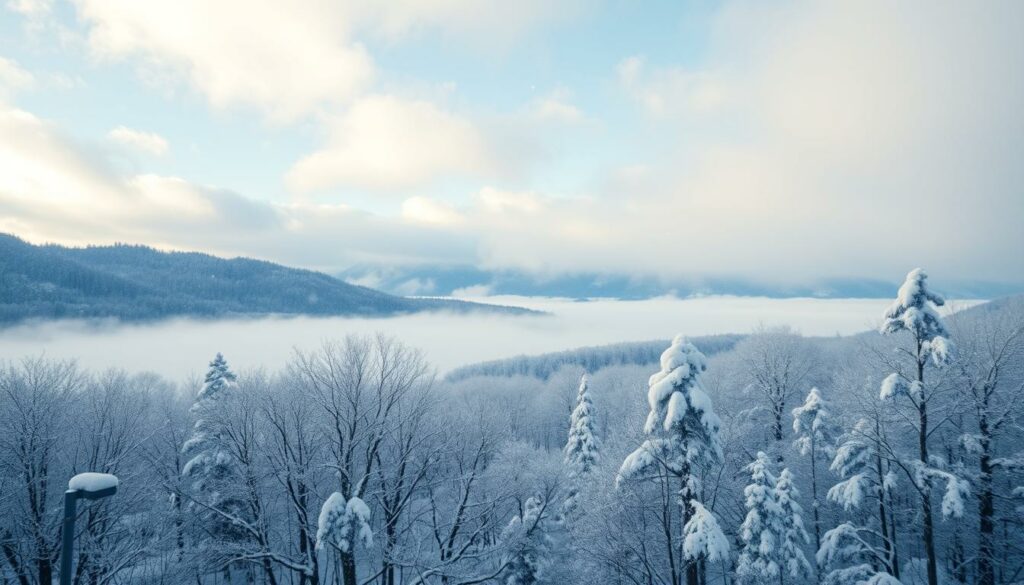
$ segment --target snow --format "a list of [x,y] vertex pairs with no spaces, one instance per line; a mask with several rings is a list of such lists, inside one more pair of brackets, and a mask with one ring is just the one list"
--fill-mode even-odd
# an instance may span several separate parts
[[[909,273],[898,291],[897,297],[884,314],[884,318],[880,331],[884,334],[890,334],[902,331],[909,331],[919,340],[930,341],[937,337],[948,339],[949,335],[941,318],[935,308],[943,306],[946,302],[941,296],[929,290],[926,283],[927,276],[922,269],[916,268]],[[948,342],[943,345],[942,351],[948,356]]]
[[568,471],[570,483],[567,496],[563,503],[563,512],[568,516],[574,512],[577,506],[580,493],[580,486],[600,460],[600,442],[595,433],[594,408],[589,394],[587,377],[585,373],[581,378],[575,407],[570,417],[569,433],[564,451],[564,463]]
[[370,525],[371,512],[368,506],[361,498],[353,497],[348,502],[346,506],[346,513],[352,523],[358,527],[356,538],[367,547],[372,545],[373,534]]
[[667,449],[667,441],[663,439],[651,439],[645,441],[642,445],[627,456],[621,465],[616,478],[616,486],[626,479],[633,479],[638,477],[651,467],[658,463],[662,455]]
[[928,342],[926,347],[927,353],[932,359],[934,364],[938,366],[946,365],[952,361],[953,348],[953,344],[947,337],[941,336],[936,336]]
[[744,546],[737,563],[736,571],[741,580],[752,583],[760,583],[774,580],[783,571],[794,577],[811,575],[811,567],[802,549],[810,540],[803,526],[802,509],[797,502],[799,494],[794,484],[792,475],[788,469],[784,469],[777,478],[771,474],[769,457],[763,452],[759,452],[754,461],[744,468],[751,474],[751,482],[744,490],[747,513],[740,529],[740,536]]
[[830,469],[844,479],[835,485],[828,491],[827,498],[841,505],[847,511],[860,506],[869,490],[881,488],[885,490],[895,484],[894,479],[887,477],[879,478],[871,462],[874,457],[875,450],[870,438],[873,433],[871,423],[865,419],[860,419],[856,424],[854,429],[836,451]]
[[847,512],[860,506],[864,499],[868,482],[868,480],[865,474],[855,474],[845,480],[838,483],[828,490],[827,499],[841,505]]
[[580,386],[578,391],[576,405],[570,417],[569,433],[564,451],[565,455],[564,461],[573,477],[586,474],[599,462],[599,456],[600,442],[595,433],[594,408],[588,390],[588,381],[585,375],[581,378]]
[[[840,431],[833,421],[829,405],[817,387],[812,387],[801,406],[792,410],[793,422],[792,428],[797,437],[794,443],[801,455],[816,457],[821,453],[829,457],[835,452],[834,441]],[[816,453],[812,454],[812,445]]]
[[897,579],[888,573],[882,572],[873,574],[867,581],[860,582],[866,585],[902,585],[901,581]]
[[879,396],[880,400],[886,400],[891,399],[897,396],[909,393],[909,386],[899,374],[893,373],[884,378],[881,384]]
[[729,541],[721,529],[716,518],[698,500],[689,500],[694,513],[684,527],[684,539],[683,550],[686,558],[693,559],[704,558],[711,562],[728,560],[730,551]]
[[942,501],[942,515],[947,518],[951,517],[958,518],[963,517],[965,506],[964,499],[970,496],[970,486],[968,482],[951,474],[947,474],[947,482]]
[[316,537],[316,550],[321,550],[328,544],[335,547],[344,552],[351,551],[354,545],[352,535],[355,534],[355,539],[367,546],[371,546],[373,534],[370,525],[371,511],[364,501],[357,497],[353,497],[347,501],[340,492],[333,492],[322,506],[318,519],[318,527]]
[[779,549],[778,553],[780,562],[792,577],[808,576],[812,574],[811,566],[804,553],[802,547],[811,541],[804,527],[802,515],[803,511],[798,502],[799,494],[792,475],[788,468],[781,472],[775,484],[775,493],[776,501],[780,510],[781,518],[779,533]]
[[321,550],[328,541],[334,528],[345,515],[346,501],[343,495],[338,492],[334,492],[328,498],[322,506],[318,519],[318,528],[316,538],[317,543],[316,548]]
[[89,472],[76,475],[69,480],[68,489],[74,491],[78,491],[95,492],[113,487],[115,488],[119,486],[119,479],[115,476],[110,474]]

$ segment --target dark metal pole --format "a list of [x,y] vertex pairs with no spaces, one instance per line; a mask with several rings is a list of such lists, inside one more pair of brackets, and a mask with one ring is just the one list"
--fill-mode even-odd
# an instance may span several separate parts
[[67,490],[64,495],[64,515],[62,535],[62,545],[61,562],[60,585],[71,585],[72,580],[73,554],[75,533],[76,507],[79,492],[76,490]]

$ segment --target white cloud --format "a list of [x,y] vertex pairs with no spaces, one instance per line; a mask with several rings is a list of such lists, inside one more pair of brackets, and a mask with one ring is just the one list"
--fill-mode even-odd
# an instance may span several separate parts
[[565,123],[577,123],[584,119],[584,113],[569,101],[571,96],[568,90],[560,88],[534,101],[531,106],[534,115],[543,120]]
[[21,67],[15,62],[9,59],[0,56],[0,97],[3,97],[7,94],[17,91],[31,88],[35,83],[35,77],[29,72]]
[[446,37],[478,47],[502,50],[525,35],[546,25],[567,20],[579,13],[584,3],[577,0],[554,2],[547,0],[521,0],[511,3],[500,0],[392,0],[387,2],[354,2],[354,6],[367,28],[379,35],[394,42],[436,31]]
[[136,150],[156,156],[161,156],[167,153],[169,145],[166,139],[156,133],[136,130],[122,126],[117,126],[108,133],[108,137],[118,143]]
[[88,26],[88,43],[93,54],[106,60],[137,59],[147,75],[185,80],[217,109],[241,104],[261,109],[272,119],[286,121],[314,112],[325,105],[349,99],[367,85],[373,73],[373,63],[365,49],[351,38],[352,15],[340,4],[313,0],[283,3],[270,0],[181,0],[174,2],[138,2],[134,0],[76,0],[79,16]]
[[639,56],[632,56],[621,61],[616,69],[619,84],[630,96],[643,106],[648,113],[658,116],[676,113],[708,113],[722,106],[726,89],[714,73],[706,71],[694,72],[675,67],[661,68],[652,68],[646,65],[645,60]]
[[452,206],[440,201],[421,196],[417,196],[405,200],[402,204],[401,211],[401,216],[404,220],[416,223],[431,224],[443,226],[461,223],[464,219],[460,213]]
[[[392,2],[301,0],[282,2],[271,0],[191,0],[140,2],[133,0],[74,0],[79,18],[86,28],[87,44],[92,55],[103,60],[134,60],[142,78],[158,84],[186,84],[202,95],[217,109],[239,105],[259,108],[275,121],[290,121],[323,110],[326,106],[345,103],[365,92],[375,74],[374,60],[358,38],[368,36],[399,42],[432,32],[480,47],[504,48],[545,24],[560,21],[578,12],[578,1],[549,3],[545,0],[525,0],[511,5],[497,0],[399,0]],[[33,0],[10,0],[10,6],[29,21],[52,20],[50,3]]]
[[103,149],[66,138],[54,125],[30,113],[0,104],[0,228],[35,242],[54,242],[77,245],[121,242],[137,242],[166,248],[197,249],[219,254],[256,256],[292,265],[333,270],[355,263],[405,263],[415,261],[471,261],[476,251],[463,235],[451,234],[418,223],[361,212],[344,205],[298,204],[281,205],[255,201],[225,190],[196,184],[178,177],[149,174],[123,174],[101,156]]
[[387,95],[373,95],[359,100],[343,115],[327,122],[328,142],[325,147],[297,162],[288,173],[288,184],[295,191],[311,191],[344,185],[376,190],[393,190],[422,184],[443,175],[475,175],[488,173],[496,166],[484,137],[469,120],[441,109],[426,101],[402,99]]

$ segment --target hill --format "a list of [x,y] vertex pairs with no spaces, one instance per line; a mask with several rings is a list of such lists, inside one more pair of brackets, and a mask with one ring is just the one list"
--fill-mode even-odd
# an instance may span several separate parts
[[[446,376],[446,381],[455,382],[479,376],[526,376],[546,380],[564,366],[578,366],[589,372],[595,372],[605,367],[616,365],[642,365],[657,364],[661,354],[669,344],[669,340],[654,340],[656,341],[628,342],[579,348],[530,356],[519,356],[467,365],[451,371]],[[743,336],[729,334],[694,337],[692,341],[708,356],[731,350]]]
[[141,321],[181,316],[215,317],[277,314],[327,316],[384,316],[430,310],[528,312],[522,309],[439,299],[420,299],[400,297],[344,282],[319,272],[286,267],[269,262],[244,258],[224,259],[205,254],[186,252],[162,252],[145,246],[123,245],[71,248],[54,245],[35,246],[11,235],[0,234],[0,324],[11,324],[30,319],[85,318],[114,318],[126,321]]

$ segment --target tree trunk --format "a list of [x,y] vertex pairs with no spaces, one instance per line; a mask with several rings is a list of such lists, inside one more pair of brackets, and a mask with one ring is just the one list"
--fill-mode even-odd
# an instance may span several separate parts
[[[889,536],[888,516],[886,511],[886,507],[884,493],[880,493],[878,500],[880,528],[880,532],[884,537],[882,542],[887,564],[886,570],[891,574],[899,570],[895,568],[895,557],[892,544],[892,540]],[[879,481],[884,481],[880,456],[876,456],[876,464]]]
[[352,551],[340,553],[341,560],[342,578],[342,583],[345,585],[357,585],[357,575],[355,557]]
[[815,434],[813,430],[810,437],[811,441],[811,477],[812,501],[814,528],[816,551],[821,550],[821,538],[820,519],[819,502],[817,490],[816,469],[817,454],[815,440]]
[[[930,482],[926,479],[925,484],[921,486],[922,502],[923,536],[927,562],[928,585],[938,585],[937,559],[935,550],[934,521],[932,511]],[[924,388],[924,371],[925,361],[922,357],[922,341],[917,342],[917,379],[922,388],[919,406],[919,443],[920,461],[926,468],[929,464],[927,443],[928,431],[927,397]]]
[[991,444],[987,418],[984,413],[980,418],[979,423],[982,451],[979,461],[979,504],[979,535],[977,568],[978,572],[977,579],[978,585],[995,585],[994,546],[994,496],[991,457]]
[[52,561],[49,557],[49,555],[44,552],[38,560],[37,565],[40,585],[50,585],[53,581]]
[[[693,496],[690,492],[689,487],[690,481],[690,472],[688,464],[684,469],[681,480],[683,485],[679,493],[681,499],[682,515],[680,530],[683,530],[693,515],[693,507],[690,502]],[[679,562],[684,563],[686,580],[686,585],[700,585],[700,577],[699,564],[697,559],[692,559],[688,561],[682,554]],[[681,538],[680,544],[681,548],[683,540]]]
[[890,541],[892,545],[892,576],[899,580],[900,576],[899,545],[897,537],[898,533],[898,528],[896,512],[897,507],[894,502],[891,494],[888,501],[890,532]]
[[890,538],[888,516],[886,511],[885,492],[884,488],[885,474],[881,456],[881,430],[879,422],[876,417],[875,424],[876,443],[875,450],[875,459],[877,480],[879,484],[879,495],[878,499],[880,530],[883,537],[883,549],[885,553],[887,565],[886,570],[895,577],[899,574],[895,557],[894,544],[895,538]]

